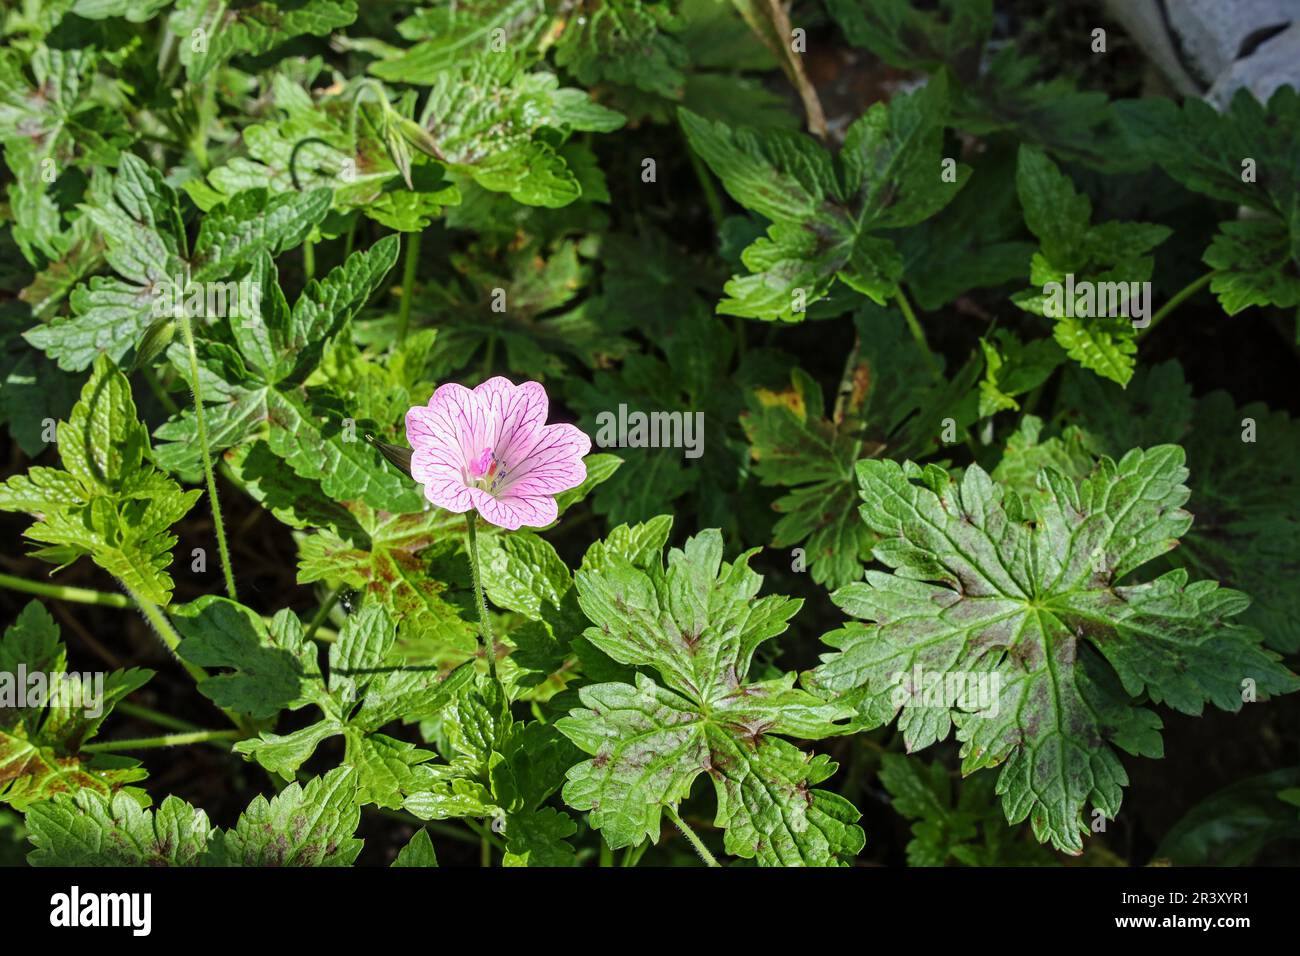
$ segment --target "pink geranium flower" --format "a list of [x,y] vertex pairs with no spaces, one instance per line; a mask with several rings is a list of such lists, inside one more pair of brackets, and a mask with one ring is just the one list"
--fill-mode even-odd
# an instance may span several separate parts
[[583,483],[587,475],[583,458],[591,449],[591,438],[571,424],[546,424],[549,400],[542,384],[530,381],[517,386],[503,377],[494,377],[471,390],[453,382],[438,387],[426,406],[411,407],[406,416],[407,439],[412,449],[410,472],[433,504],[459,514],[473,509],[491,523],[510,530],[548,525],[558,517],[554,495]]

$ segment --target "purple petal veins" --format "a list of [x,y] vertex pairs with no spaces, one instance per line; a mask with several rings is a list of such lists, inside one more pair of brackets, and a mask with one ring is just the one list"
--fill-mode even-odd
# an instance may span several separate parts
[[555,520],[557,509],[553,495],[581,484],[587,475],[583,458],[591,449],[590,437],[571,424],[544,424],[550,407],[544,386],[534,381],[516,385],[503,377],[494,377],[471,390],[452,382],[437,388],[426,406],[411,407],[406,416],[407,436],[412,449],[411,472],[433,504],[459,514],[474,508],[486,521],[511,530],[524,526],[541,527]]

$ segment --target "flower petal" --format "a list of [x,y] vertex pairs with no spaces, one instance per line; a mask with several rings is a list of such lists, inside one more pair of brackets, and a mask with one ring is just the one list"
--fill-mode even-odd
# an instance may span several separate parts
[[503,377],[495,377],[475,388],[475,395],[483,404],[490,430],[489,443],[495,457],[506,470],[513,470],[539,440],[548,412],[548,399],[544,386],[537,382],[526,382],[516,386]]
[[591,439],[574,425],[563,423],[544,426],[538,440],[530,450],[526,458],[514,466],[506,483],[500,490],[499,494],[525,497],[556,494],[577,486],[585,480],[587,472],[583,459],[591,450]]
[[485,520],[506,530],[517,530],[520,526],[543,527],[556,520],[558,509],[554,499],[548,495],[532,496],[518,496],[509,494],[496,497],[481,489],[471,488],[469,492],[475,508]]

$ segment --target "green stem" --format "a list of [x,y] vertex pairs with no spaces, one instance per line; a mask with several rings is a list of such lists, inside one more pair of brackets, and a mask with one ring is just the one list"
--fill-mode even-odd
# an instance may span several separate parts
[[709,171],[695,151],[687,142],[686,151],[691,161],[693,170],[700,184],[708,210],[716,232],[720,230],[725,216],[718,192],[714,184]]
[[80,751],[89,753],[149,749],[218,741],[237,741],[243,738],[243,732],[238,730],[200,730],[191,732],[173,734],[151,737],[98,742],[81,746]]
[[604,868],[613,867],[613,851],[603,839],[600,839],[598,866]]
[[391,108],[387,96],[381,83],[373,78],[367,78],[360,81],[353,95],[349,110],[349,140],[353,154],[357,152],[357,126],[360,103],[363,96],[367,92],[371,93],[374,99],[386,110]]
[[191,382],[199,444],[199,451],[203,464],[214,527],[228,596],[233,600],[237,600],[236,589],[213,469],[200,382],[198,357],[193,333],[188,315],[183,314],[178,317],[188,354]]
[[481,577],[476,531],[477,513],[472,510],[467,512],[466,521],[471,570],[480,622],[480,641],[486,657],[489,676],[496,680],[496,659],[495,644],[492,634]]
[[[207,148],[208,128],[215,114],[216,75],[214,71],[201,83],[199,92],[200,98],[196,112],[196,123],[190,131],[189,144],[199,169],[205,173],[209,168],[209,158]],[[222,4],[219,16],[224,16],[226,4]]]
[[925,357],[926,363],[933,375],[938,379],[941,375],[941,370],[938,362],[926,339],[924,331],[901,286],[900,285],[894,297],[896,303],[902,312],[913,337]]
[[14,590],[39,596],[122,609],[128,609],[134,606],[128,597],[119,594],[40,582],[0,573],[0,586]]
[[[0,587],[45,597],[126,610],[139,608],[130,597],[113,593],[60,585],[48,584],[0,573]],[[337,631],[317,623],[314,633],[309,633],[315,640],[330,643],[337,640]],[[263,616],[268,622],[272,619],[268,616]]]
[[141,367],[141,373],[150,389],[169,414],[174,415],[178,414],[180,410],[178,405],[166,391],[153,368],[148,365]]
[[684,821],[673,807],[667,806],[665,810],[669,818],[678,828],[692,845],[707,867],[719,867],[720,865],[716,859],[691,827]]
[[643,840],[640,844],[628,847],[620,865],[623,867],[636,867],[651,843],[649,840]]
[[114,712],[120,714],[137,718],[177,732],[198,731],[200,728],[190,722],[168,715],[147,707],[127,701],[121,701],[115,705]]
[[351,256],[354,246],[357,219],[355,215],[350,224],[346,234],[343,257],[345,263]]
[[312,640],[339,600],[345,588],[341,584],[318,609],[308,626],[305,636],[305,640]]
[[1166,317],[1183,302],[1210,283],[1217,274],[1213,269],[1187,285],[1166,302],[1154,315],[1148,325],[1138,331],[1137,336],[1139,340],[1145,337]]
[[492,831],[489,826],[470,818],[463,818],[463,823],[487,845],[503,853],[505,852],[505,845]]
[[302,250],[304,274],[307,281],[311,281],[315,275],[315,265],[314,244],[310,239],[303,242]]
[[[205,670],[181,657],[178,650],[181,640],[163,610],[151,602],[146,600],[123,583],[132,600],[156,631],[170,652],[197,684],[207,680],[209,676]],[[250,736],[253,732],[251,725],[243,716],[227,708],[221,708],[221,712],[237,727],[243,736]]]
[[158,634],[166,647],[197,683],[208,678],[206,671],[180,657],[178,650],[181,639],[161,608],[128,589],[128,592],[136,605]]
[[420,246],[420,232],[411,232],[407,236],[399,316],[397,340],[399,345],[404,343],[409,326],[409,321]]

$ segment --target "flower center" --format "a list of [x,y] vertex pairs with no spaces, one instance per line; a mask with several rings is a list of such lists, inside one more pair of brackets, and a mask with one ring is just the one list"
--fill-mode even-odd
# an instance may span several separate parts
[[478,457],[471,465],[471,476],[477,479],[489,474],[490,470],[495,467],[495,462],[492,450],[487,448],[480,453]]
[[486,448],[470,463],[470,474],[473,481],[473,485],[490,493],[494,492],[506,477],[508,470],[499,467],[500,463],[491,448]]

